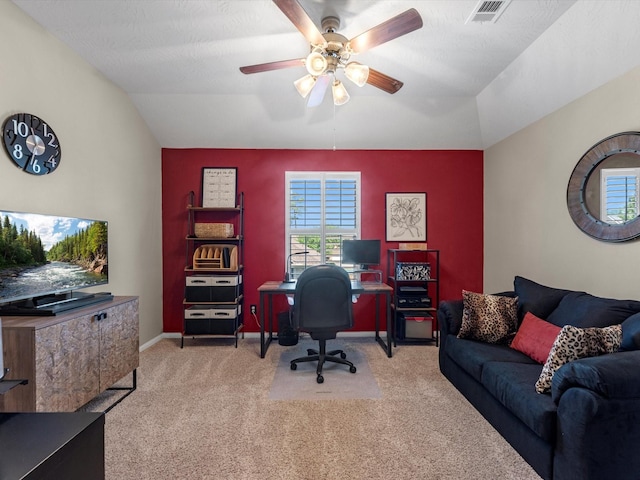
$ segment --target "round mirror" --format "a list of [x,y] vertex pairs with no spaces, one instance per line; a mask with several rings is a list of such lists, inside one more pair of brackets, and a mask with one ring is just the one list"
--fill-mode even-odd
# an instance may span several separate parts
[[599,240],[614,242],[627,241],[640,236],[640,220],[637,201],[640,188],[640,132],[625,132],[608,137],[596,144],[582,156],[571,175],[567,190],[567,203],[570,215],[576,225],[585,233]]

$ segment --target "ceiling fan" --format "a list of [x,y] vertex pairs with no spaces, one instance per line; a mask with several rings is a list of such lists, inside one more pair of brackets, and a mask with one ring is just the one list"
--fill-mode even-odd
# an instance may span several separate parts
[[297,0],[272,0],[276,5],[289,19],[310,43],[310,53],[304,58],[279,61],[240,67],[240,71],[245,74],[250,74],[287,68],[305,66],[308,73],[293,83],[303,98],[307,98],[307,105],[311,107],[319,105],[322,101],[329,84],[331,83],[334,105],[341,105],[347,102],[350,97],[342,82],[335,77],[338,69],[344,69],[346,77],[359,86],[371,85],[391,94],[395,93],[403,86],[402,82],[358,62],[350,61],[351,56],[362,52],[416,30],[424,25],[418,12],[412,8],[372,28],[349,40],[337,32],[340,22],[339,17],[329,16],[322,19],[321,29],[325,32],[321,33]]

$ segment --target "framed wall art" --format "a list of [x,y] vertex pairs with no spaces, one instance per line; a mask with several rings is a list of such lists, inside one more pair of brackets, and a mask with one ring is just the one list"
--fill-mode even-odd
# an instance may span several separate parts
[[221,168],[203,167],[202,174],[202,207],[209,208],[236,208],[237,174],[237,168],[233,167]]
[[407,241],[414,242],[427,242],[426,213],[426,193],[386,193],[386,241],[391,242]]

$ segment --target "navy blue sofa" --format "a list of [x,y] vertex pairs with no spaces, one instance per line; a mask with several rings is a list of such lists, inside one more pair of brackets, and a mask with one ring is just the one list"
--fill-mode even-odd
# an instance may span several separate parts
[[462,322],[463,300],[441,301],[437,314],[440,334],[439,367],[444,375],[536,471],[542,478],[552,480],[640,479],[640,349],[640,302],[596,297],[586,293],[547,287],[521,277],[515,277],[514,291],[499,294],[518,298],[518,317],[520,322],[527,311],[558,326],[571,325],[582,328],[622,324],[622,347],[617,352],[578,360],[565,364],[553,376],[551,392],[546,394],[536,393],[535,385],[543,366],[506,344],[492,344],[456,337]]

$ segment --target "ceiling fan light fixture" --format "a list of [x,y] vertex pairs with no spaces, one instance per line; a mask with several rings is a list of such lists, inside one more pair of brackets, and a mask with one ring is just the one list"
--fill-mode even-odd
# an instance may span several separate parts
[[[302,96],[308,95],[307,106],[315,106],[320,104],[329,84],[340,68],[348,70],[346,76],[359,86],[367,84],[391,94],[395,93],[403,86],[402,82],[371,68],[366,73],[367,67],[356,63],[350,66],[350,57],[424,27],[422,19],[416,8],[411,8],[350,39],[337,32],[340,26],[339,16],[331,15],[322,18],[321,26],[324,33],[320,31],[304,9],[299,0],[272,0],[275,4],[308,41],[309,49],[306,57],[241,67],[240,71],[245,74],[250,74],[300,66],[304,64],[307,71],[316,81],[310,92],[306,92],[312,79],[299,80],[296,87]],[[336,104],[343,104],[349,95],[339,82],[334,88]],[[480,0],[483,10],[491,10],[494,4],[508,3],[513,0],[490,1]],[[304,3],[315,3],[308,0]]]
[[339,80],[335,80],[332,86],[332,91],[334,104],[339,106],[343,105],[349,101],[350,97],[346,89],[343,84]]
[[305,65],[307,70],[310,75],[317,76],[323,74],[326,69],[328,64],[326,59],[321,53],[317,51],[312,51],[307,57],[305,61]]
[[345,75],[354,83],[358,86],[361,87],[365,85],[367,81],[369,74],[369,67],[361,64],[357,62],[351,62],[346,65],[345,70]]
[[316,84],[316,78],[309,74],[295,81],[294,80],[294,85],[300,95],[305,99]]

